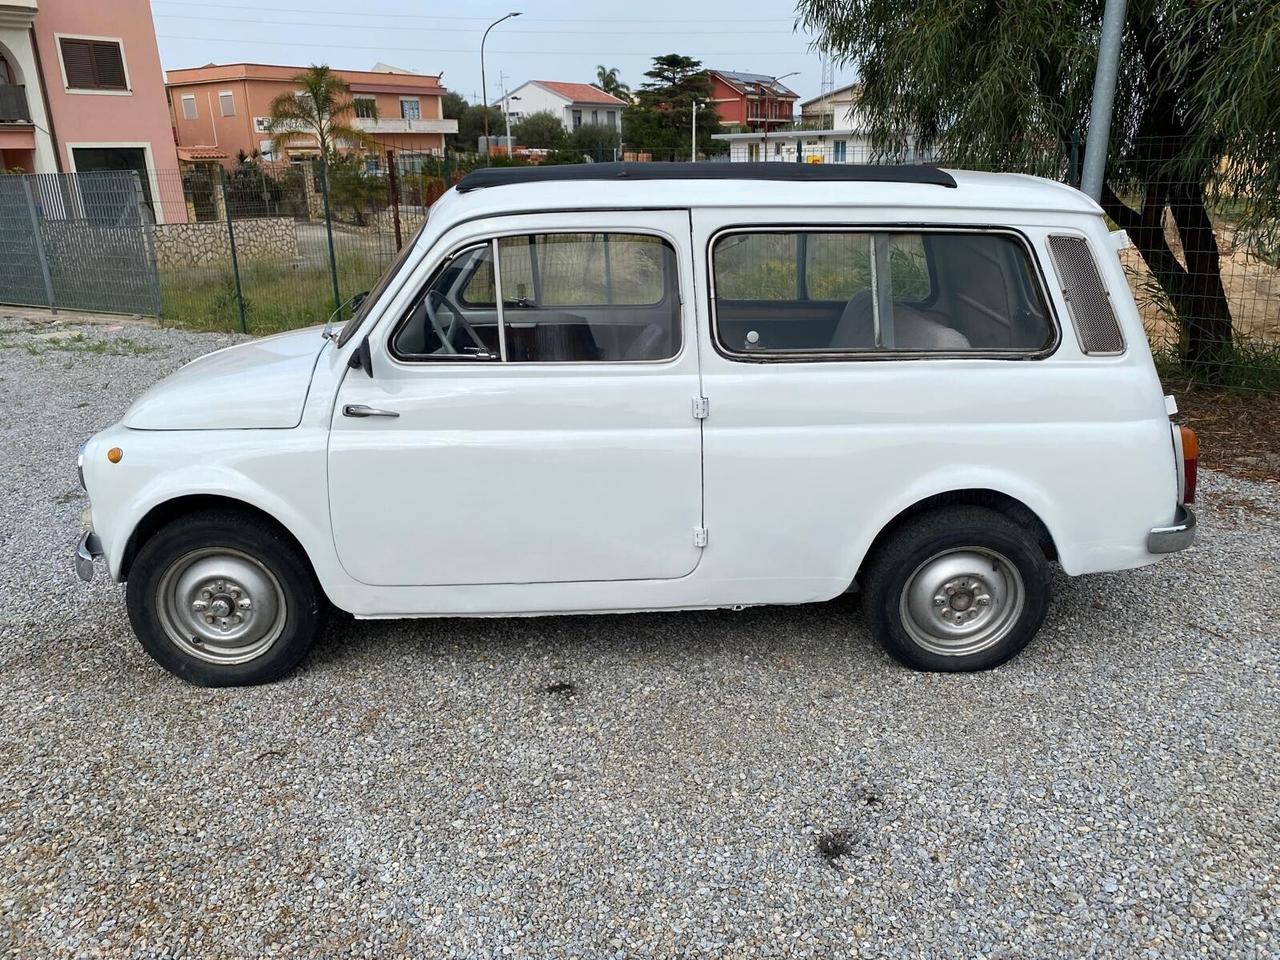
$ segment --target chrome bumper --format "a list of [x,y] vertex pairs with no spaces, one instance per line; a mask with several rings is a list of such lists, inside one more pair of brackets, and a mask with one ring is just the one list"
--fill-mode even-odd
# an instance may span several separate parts
[[1147,541],[1147,551],[1153,554],[1165,554],[1183,550],[1192,545],[1196,538],[1197,519],[1192,509],[1185,505],[1180,504],[1173,524],[1167,526],[1150,529]]
[[76,549],[75,562],[77,575],[85,582],[90,582],[94,579],[95,567],[94,563],[97,558],[101,558],[104,554],[100,540],[91,529],[82,534]]

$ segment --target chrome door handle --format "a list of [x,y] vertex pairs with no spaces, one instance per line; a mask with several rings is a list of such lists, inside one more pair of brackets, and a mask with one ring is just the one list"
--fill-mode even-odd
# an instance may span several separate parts
[[357,418],[369,418],[373,417],[388,418],[398,418],[400,414],[398,412],[374,408],[363,404],[348,404],[343,407],[343,416]]

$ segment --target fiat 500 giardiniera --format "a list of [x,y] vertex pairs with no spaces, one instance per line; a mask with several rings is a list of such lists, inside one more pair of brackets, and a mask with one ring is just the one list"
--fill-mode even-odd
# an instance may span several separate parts
[[767,164],[609,164],[475,171],[447,193],[344,325],[302,330],[231,347],[193,361],[137,399],[122,419],[83,445],[80,470],[91,502],[76,564],[87,580],[101,556],[112,579],[127,582],[127,613],[143,646],[162,666],[197,685],[255,684],[285,675],[307,653],[330,606],[363,618],[523,615],[719,608],[826,601],[859,586],[870,630],[900,662],[922,670],[963,671],[995,667],[1027,645],[1047,613],[1053,563],[1071,576],[1143,566],[1194,540],[1195,435],[1173,423],[1102,211],[1078,190],[1035,178],[914,168]]

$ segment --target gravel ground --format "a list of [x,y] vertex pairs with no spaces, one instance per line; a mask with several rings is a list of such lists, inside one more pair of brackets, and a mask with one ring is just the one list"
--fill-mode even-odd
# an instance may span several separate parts
[[136,327],[90,326],[82,338],[0,321],[0,380],[6,416],[0,427],[10,463],[0,525],[0,945],[12,957],[545,956],[1275,957],[1280,954],[1280,643],[1274,614],[1280,552],[1280,486],[1204,476],[1202,544],[1151,569],[1059,582],[1042,636],[1015,662],[983,676],[930,676],[900,670],[871,644],[851,598],[822,605],[729,612],[506,621],[336,622],[298,675],[268,688],[212,691],[185,686],[152,664],[129,633],[119,586],[77,581],[69,561],[83,500],[72,471],[76,443],[116,418],[133,395],[184,360],[234,339]]

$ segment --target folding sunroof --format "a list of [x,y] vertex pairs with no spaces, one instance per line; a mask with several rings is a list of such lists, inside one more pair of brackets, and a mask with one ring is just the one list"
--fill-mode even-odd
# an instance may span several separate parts
[[797,182],[886,182],[941,186],[955,189],[957,183],[950,174],[936,167],[920,165],[813,164],[778,162],[607,162],[544,166],[482,168],[466,174],[456,186],[460,192],[499,186],[549,182],[694,180],[759,180]]

